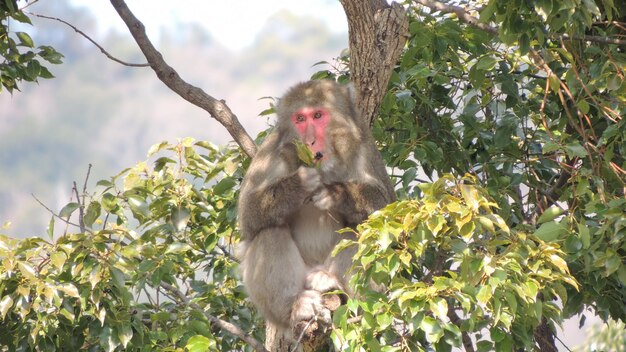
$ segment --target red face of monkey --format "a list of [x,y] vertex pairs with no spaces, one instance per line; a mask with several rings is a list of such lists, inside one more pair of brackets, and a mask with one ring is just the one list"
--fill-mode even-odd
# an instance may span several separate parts
[[326,126],[327,126],[330,120],[330,115],[326,109],[320,108],[305,107],[294,112],[291,117],[291,121],[300,135],[301,139],[309,148],[315,156],[315,160],[322,160],[324,155],[325,139]]

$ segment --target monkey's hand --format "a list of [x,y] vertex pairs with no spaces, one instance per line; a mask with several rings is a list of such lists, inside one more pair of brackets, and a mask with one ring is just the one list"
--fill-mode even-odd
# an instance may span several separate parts
[[314,168],[304,166],[300,166],[297,171],[299,177],[303,188],[307,195],[309,195],[319,188],[323,186],[321,176],[318,171]]
[[334,195],[327,187],[322,185],[322,189],[320,187],[312,197],[312,201],[315,206],[321,210],[330,210],[335,203],[335,199]]

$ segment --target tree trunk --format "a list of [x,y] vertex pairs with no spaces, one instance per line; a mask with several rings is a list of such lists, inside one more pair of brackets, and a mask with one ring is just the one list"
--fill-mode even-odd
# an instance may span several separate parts
[[408,19],[402,5],[395,3],[388,5],[385,0],[340,0],[346,13],[349,27],[350,69],[351,80],[358,92],[357,103],[357,108],[363,119],[371,125],[377,115],[383,97],[387,90],[388,83],[394,68],[405,46],[408,35]]
[[[401,54],[408,37],[408,20],[404,8],[396,2],[389,6],[385,0],[340,0],[346,13],[349,27],[350,68],[351,80],[357,92],[356,103],[359,112],[368,125],[372,123],[378,112],[383,97],[387,89],[388,82],[395,65]],[[307,334],[298,341],[298,337],[294,338],[290,332],[282,332],[268,324],[266,331],[266,348],[273,352],[290,352],[294,351],[311,352],[332,351],[332,344],[330,340],[330,330],[319,333]]]

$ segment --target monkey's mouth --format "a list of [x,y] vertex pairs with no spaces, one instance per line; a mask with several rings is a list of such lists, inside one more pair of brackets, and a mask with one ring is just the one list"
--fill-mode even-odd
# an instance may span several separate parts
[[323,157],[323,153],[319,151],[315,153],[314,159],[317,160],[321,160]]

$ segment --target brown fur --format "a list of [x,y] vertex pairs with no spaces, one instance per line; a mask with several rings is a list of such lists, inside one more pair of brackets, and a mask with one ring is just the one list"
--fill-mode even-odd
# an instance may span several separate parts
[[[352,251],[344,251],[334,258],[330,255],[334,247],[344,236],[335,231],[345,227],[354,227],[374,211],[395,200],[393,188],[369,130],[356,114],[349,89],[332,81],[311,81],[297,85],[288,91],[280,101],[277,110],[278,118],[276,130],[268,136],[253,160],[242,185],[238,207],[238,216],[243,240],[239,250],[243,279],[251,299],[266,319],[280,327],[287,328],[314,316],[327,323],[331,314],[321,306],[321,294],[330,290],[346,289],[346,273],[351,264]],[[292,141],[299,137],[290,120],[291,114],[304,107],[323,107],[330,112],[331,119],[326,131],[325,159],[319,169],[304,166],[297,156]]]

